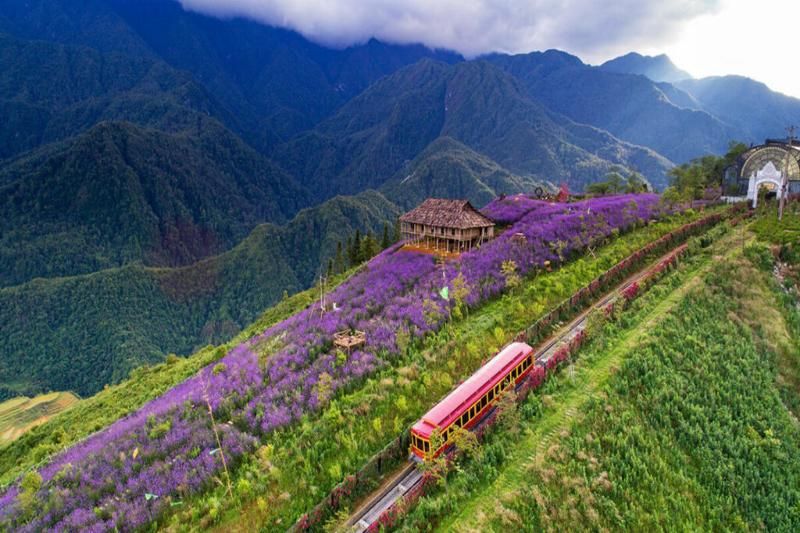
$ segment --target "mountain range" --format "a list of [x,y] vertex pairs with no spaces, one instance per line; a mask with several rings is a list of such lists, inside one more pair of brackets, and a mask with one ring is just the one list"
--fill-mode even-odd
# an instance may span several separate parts
[[[185,11],[175,0],[8,0],[0,6],[0,296],[0,367],[1,397],[61,388],[89,394],[141,364],[227,338],[284,293],[307,287],[354,231],[377,233],[427,196],[467,197],[480,207],[495,196],[566,184],[577,191],[614,169],[637,170],[657,189],[666,186],[671,166],[705,154],[724,152],[730,141],[757,142],[780,135],[786,123],[800,122],[800,100],[776,93],[757,81],[733,76],[693,80],[664,56],[630,54],[596,67],[558,50],[515,55],[495,54],[468,60],[454,52],[375,41],[336,50],[318,45],[293,32],[238,18],[223,20]],[[72,373],[68,364],[83,355],[86,367]]]

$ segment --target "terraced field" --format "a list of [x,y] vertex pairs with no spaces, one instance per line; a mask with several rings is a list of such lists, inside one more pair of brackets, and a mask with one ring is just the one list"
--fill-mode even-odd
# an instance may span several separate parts
[[0,403],[0,446],[15,440],[32,428],[39,425],[76,404],[80,400],[70,392],[55,392],[30,398],[26,397],[16,398]]

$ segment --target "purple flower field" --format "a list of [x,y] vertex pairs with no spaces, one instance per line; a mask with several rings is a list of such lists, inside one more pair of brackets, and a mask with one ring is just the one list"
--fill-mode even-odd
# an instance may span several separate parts
[[[398,333],[414,338],[439,328],[454,303],[439,296],[439,290],[461,274],[470,290],[465,302],[472,307],[505,291],[506,278],[500,267],[507,260],[515,261],[517,274],[523,276],[548,261],[555,265],[614,232],[665,214],[657,195],[645,194],[598,198],[570,204],[552,204],[514,196],[491,202],[482,212],[510,228],[493,240],[441,268],[430,255],[401,250],[399,244],[380,253],[357,274],[326,295],[326,302],[335,302],[338,309],[322,313],[318,303],[272,327],[235,348],[221,359],[134,413],[58,455],[39,471],[44,482],[27,509],[20,502],[20,486],[11,486],[0,495],[0,529],[40,530],[133,530],[153,520],[168,506],[205,488],[223,467],[208,411],[211,405],[228,467],[232,467],[245,454],[257,448],[267,434],[315,410],[338,389],[353,384],[398,356]],[[351,328],[366,331],[367,345],[349,355],[337,352],[332,343],[333,332]]]

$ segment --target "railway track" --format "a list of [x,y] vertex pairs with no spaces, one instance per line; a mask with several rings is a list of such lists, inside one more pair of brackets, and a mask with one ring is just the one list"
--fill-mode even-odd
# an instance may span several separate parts
[[422,480],[422,472],[416,467],[417,463],[409,462],[400,471],[389,483],[379,489],[351,518],[346,525],[349,531],[362,533],[378,520],[382,513],[389,509],[403,496],[416,486]]
[[[416,467],[417,463],[409,461],[391,480],[376,491],[351,517],[346,523],[347,530],[362,533],[370,528],[380,517],[385,512],[417,485],[422,480],[422,472]],[[687,246],[684,244],[671,250],[654,261],[646,268],[630,276],[601,298],[562,327],[549,338],[541,343],[534,350],[534,359],[537,361],[549,359],[563,343],[568,343],[586,329],[589,315],[595,310],[603,308],[620,298],[623,291],[650,275],[660,263]]]

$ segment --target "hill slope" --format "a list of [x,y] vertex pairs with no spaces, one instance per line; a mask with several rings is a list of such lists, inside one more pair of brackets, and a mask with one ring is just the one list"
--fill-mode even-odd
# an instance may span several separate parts
[[499,195],[531,191],[544,184],[512,173],[485,156],[478,153],[450,137],[439,137],[381,188],[384,194],[404,209],[411,209],[429,197],[440,198],[468,198],[475,207],[481,207]]
[[767,138],[781,138],[785,136],[786,125],[800,123],[800,100],[771,90],[763,83],[741,76],[723,76],[681,81],[676,85],[692,95],[705,110],[719,117],[742,132],[740,140],[759,144]]
[[169,353],[189,353],[203,345],[227,340],[287,292],[293,293],[312,285],[315,273],[322,270],[338,245],[357,230],[379,234],[385,224],[393,224],[399,210],[376,192],[367,192],[352,198],[335,198],[318,207],[304,210],[285,226],[260,225],[245,240],[227,253],[181,268],[150,268],[134,265],[74,277],[39,280],[0,290],[0,398],[52,390],[72,390],[83,396],[97,392],[104,384],[118,382],[139,366],[159,362]]
[[576,124],[564,117],[550,111],[528,96],[513,78],[486,61],[477,61],[450,65],[430,60],[424,60],[379,81],[312,130],[281,146],[275,152],[275,159],[311,189],[322,196],[365,187],[378,187],[400,172],[432,142],[440,137],[450,137],[514,173],[535,181],[566,181],[576,189],[605,174],[613,164],[635,166],[659,185],[663,184],[670,163],[650,150],[627,144],[600,130]]
[[69,275],[89,272],[138,260],[153,265],[180,265],[229,249],[261,221],[284,222],[304,205],[305,192],[294,180],[213,120],[207,119],[199,124],[200,131],[191,136],[142,129],[129,123],[101,123],[77,138],[41,150],[0,167],[0,286],[17,284],[37,276]]
[[[545,105],[579,123],[589,124],[607,130],[619,138],[635,144],[649,147],[675,162],[683,162],[706,153],[723,153],[730,139],[736,138],[738,131],[706,112],[680,107],[686,98],[669,97],[656,83],[642,76],[613,72],[583,64],[577,57],[555,50],[518,55],[494,55],[487,57],[490,61],[519,79],[530,96],[539,100]],[[671,88],[668,92],[673,93],[678,90]],[[681,100],[678,105],[672,100]]]
[[673,63],[669,57],[664,54],[653,56],[644,56],[635,52],[631,52],[627,54],[605,62],[599,67],[605,70],[612,72],[635,74],[642,75],[656,82],[661,82],[674,83],[683,80],[691,79],[693,77],[687,72],[680,69]]
[[51,142],[65,139],[83,132],[101,121],[122,120],[171,132],[195,129],[210,116],[235,128],[237,122],[225,109],[185,72],[179,72],[160,61],[140,56],[130,56],[115,52],[103,53],[88,47],[57,44],[43,41],[24,41],[0,33],[0,109],[5,120],[0,123],[0,160],[13,156]]

